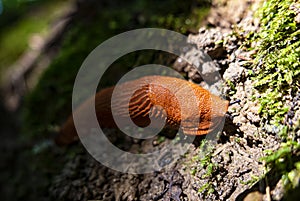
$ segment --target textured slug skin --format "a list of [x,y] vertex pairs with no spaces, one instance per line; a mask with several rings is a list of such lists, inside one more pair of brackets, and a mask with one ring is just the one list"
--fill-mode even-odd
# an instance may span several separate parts
[[[190,135],[204,135],[209,133],[219,125],[227,110],[229,102],[218,97],[212,94],[208,91],[197,85],[182,79],[172,77],[158,76],[146,76],[139,79],[126,82],[121,84],[123,90],[115,96],[117,116],[120,120],[128,118],[125,114],[129,112],[132,121],[137,125],[143,127],[147,126],[150,122],[150,117],[166,120],[166,127],[176,128],[180,125],[184,133]],[[95,107],[98,120],[100,126],[110,128],[117,127],[113,119],[111,109],[111,99],[114,87],[110,87],[102,90],[95,95]],[[71,143],[78,138],[74,124],[72,114],[62,126],[59,134],[56,139],[56,143],[61,145]],[[81,117],[84,126],[85,116],[85,107],[89,104],[94,104],[94,99],[90,98],[78,107],[74,112]],[[184,103],[186,109],[190,106],[195,99],[198,107],[181,111],[180,102]],[[190,88],[195,98],[190,98],[186,91]],[[132,93],[129,103],[125,101],[125,97]],[[133,93],[136,86],[141,86],[140,88]],[[178,96],[182,100],[178,102]],[[194,120],[197,120],[196,125]]]

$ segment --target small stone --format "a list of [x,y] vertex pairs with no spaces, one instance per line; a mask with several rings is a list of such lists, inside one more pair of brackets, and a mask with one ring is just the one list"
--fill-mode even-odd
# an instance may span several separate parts
[[243,116],[239,116],[238,118],[234,118],[234,123],[246,123],[247,121],[247,119]]
[[247,115],[247,117],[251,122],[256,123],[260,121],[260,117],[258,115],[254,115],[252,112],[248,112]]
[[257,105],[258,106],[251,106],[249,109],[249,111],[253,113],[254,114],[258,114],[259,108],[261,108]]
[[248,194],[247,195],[244,199],[244,201],[255,201],[253,200],[258,201],[262,201],[263,199],[263,194],[258,191],[253,191],[255,192],[251,192]]

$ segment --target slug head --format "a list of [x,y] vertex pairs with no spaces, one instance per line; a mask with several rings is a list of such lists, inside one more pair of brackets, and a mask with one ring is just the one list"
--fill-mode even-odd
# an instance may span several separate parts
[[228,109],[229,103],[227,100],[224,100],[217,96],[210,94],[210,97],[205,100],[207,101],[201,102],[200,101],[199,108],[199,115],[198,113],[199,123],[197,128],[195,125],[191,122],[193,121],[187,121],[184,125],[183,130],[185,134],[194,135],[205,135],[215,130],[221,126],[223,126],[223,124],[225,120],[225,115]]

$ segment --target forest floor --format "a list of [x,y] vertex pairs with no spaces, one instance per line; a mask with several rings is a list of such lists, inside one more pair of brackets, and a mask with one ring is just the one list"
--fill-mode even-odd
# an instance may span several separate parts
[[[2,136],[1,147],[1,171],[6,173],[1,175],[2,188],[0,193],[11,200],[15,193],[15,187],[19,188],[15,196],[19,198],[47,200],[177,200],[282,200],[285,192],[280,176],[275,175],[269,180],[261,176],[274,174],[266,171],[264,162],[260,160],[264,155],[265,150],[276,151],[280,146],[280,138],[276,135],[263,135],[260,126],[259,103],[252,98],[260,96],[259,92],[254,89],[254,82],[251,78],[251,73],[248,68],[253,53],[242,47],[244,36],[251,31],[258,31],[260,22],[254,17],[254,11],[260,6],[259,1],[245,1],[213,1],[213,6],[203,24],[203,28],[188,36],[189,43],[194,44],[196,49],[192,49],[184,54],[192,61],[198,59],[196,48],[204,50],[212,59],[224,79],[228,80],[232,83],[225,85],[224,92],[230,101],[241,100],[239,104],[231,105],[228,110],[232,118],[227,118],[223,130],[219,138],[211,141],[203,137],[197,138],[184,156],[177,160],[173,160],[171,155],[166,155],[170,143],[176,144],[176,139],[169,138],[167,133],[150,140],[136,141],[129,139],[125,139],[131,146],[126,147],[132,152],[149,152],[160,149],[162,154],[160,159],[160,163],[170,163],[171,168],[163,171],[149,174],[135,175],[117,172],[102,165],[90,156],[79,142],[68,147],[58,147],[50,140],[43,140],[39,143],[17,140],[20,124],[19,110],[12,114],[0,105],[2,127],[0,131]],[[172,67],[184,75],[190,80],[202,85],[199,73],[190,65],[177,58]],[[108,135],[116,135],[110,140],[117,142],[120,133],[114,131],[108,131]],[[300,106],[298,98],[294,103]],[[51,150],[52,154],[42,154]],[[7,165],[11,167],[8,171]],[[48,192],[43,192],[46,188]]]

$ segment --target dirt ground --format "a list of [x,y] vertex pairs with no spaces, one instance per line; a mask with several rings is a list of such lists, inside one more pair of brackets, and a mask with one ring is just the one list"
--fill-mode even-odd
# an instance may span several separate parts
[[[245,32],[258,29],[258,24],[253,17],[253,10],[258,2],[250,1],[245,1],[241,3],[237,1],[216,1],[206,22],[211,28],[200,28],[199,33],[189,36],[189,43],[195,44],[196,48],[204,50],[212,59],[225,79],[231,80],[236,87],[236,93],[227,97],[232,101],[239,99],[241,103],[229,106],[229,112],[233,118],[227,119],[222,133],[213,149],[205,149],[199,145],[204,138],[197,138],[184,156],[172,164],[170,169],[150,174],[140,175],[123,174],[104,167],[84,152],[68,162],[50,187],[50,194],[56,198],[70,200],[85,200],[89,199],[108,200],[267,200],[266,189],[268,185],[264,180],[254,179],[260,177],[264,172],[264,164],[258,159],[263,156],[263,150],[268,149],[276,150],[280,142],[275,135],[260,136],[259,127],[260,118],[258,114],[258,103],[252,101],[251,97],[260,95],[253,90],[252,81],[248,78],[246,65],[251,53],[240,50],[241,41],[233,33],[233,23],[242,28]],[[150,140],[132,143],[131,150],[135,151],[137,147],[144,151],[155,150],[155,148],[165,149],[168,144],[172,143],[172,139],[166,138],[164,142],[157,144],[158,138]],[[180,72],[184,73],[193,81],[201,84],[201,75],[191,66],[178,59],[173,67]],[[282,191],[278,190],[280,186],[271,188],[271,195],[275,201],[282,197]],[[195,48],[185,53],[190,61],[199,59]],[[230,94],[230,87],[224,88],[225,94]],[[220,41],[226,41],[225,45],[215,45]],[[276,183],[279,179],[275,177],[272,183]]]
[[[169,164],[170,168],[155,173],[137,175],[117,172],[102,165],[90,156],[79,142],[69,147],[59,148],[53,144],[49,145],[50,149],[55,149],[58,156],[67,155],[69,149],[75,149],[75,155],[66,157],[60,170],[54,173],[49,171],[49,183],[45,184],[48,189],[47,195],[50,200],[142,200],[267,200],[281,200],[284,192],[282,185],[276,175],[271,182],[259,177],[265,173],[264,164],[259,160],[263,155],[263,151],[267,149],[276,150],[280,144],[280,139],[272,131],[270,127],[270,135],[264,135],[260,131],[260,118],[258,114],[259,104],[253,100],[252,96],[259,96],[259,93],[253,90],[253,81],[249,78],[247,66],[250,59],[251,53],[240,49],[241,41],[234,33],[234,25],[242,29],[244,34],[252,30],[258,30],[259,26],[257,20],[252,16],[258,5],[258,1],[246,0],[241,2],[233,0],[225,1],[214,1],[212,10],[203,25],[209,25],[201,27],[198,33],[189,35],[189,43],[194,44],[195,48],[188,51],[183,55],[192,60],[198,60],[197,49],[204,50],[212,59],[223,78],[231,81],[234,85],[236,92],[232,94],[232,89],[227,85],[222,89],[230,101],[240,100],[240,103],[230,106],[228,110],[230,115],[226,120],[222,133],[215,139],[203,146],[204,137],[197,137],[194,142],[189,148],[186,154],[177,160],[168,155],[161,155],[161,162]],[[124,139],[128,144],[124,147],[132,152],[149,152],[159,149],[166,153],[171,142],[176,145],[177,141],[170,136],[167,131],[161,135],[148,140],[138,141],[130,139]],[[191,80],[205,87],[198,72],[190,65],[177,58],[173,66],[177,71],[183,73]],[[1,154],[9,152],[14,144],[9,144],[14,140],[11,135],[8,142],[1,142]],[[19,166],[23,161],[6,155],[6,163],[15,163]],[[111,141],[115,143],[120,135],[116,130],[108,131],[108,135],[113,135]],[[16,131],[10,130],[11,126],[1,127],[1,132],[9,135]],[[9,184],[3,191],[11,191]],[[5,110],[0,108],[2,114],[6,114]],[[218,41],[225,41],[222,46]],[[22,149],[18,146],[15,150]],[[300,105],[298,99],[296,104]],[[0,121],[8,120],[4,118]],[[9,171],[14,172],[14,168]]]

